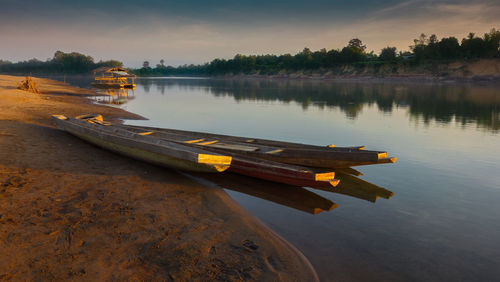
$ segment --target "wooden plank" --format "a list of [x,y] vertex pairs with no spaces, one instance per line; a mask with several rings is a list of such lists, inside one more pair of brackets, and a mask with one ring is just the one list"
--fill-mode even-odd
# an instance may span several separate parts
[[198,145],[210,145],[218,142],[218,140],[211,140],[213,141],[208,141],[197,143],[195,144]]
[[330,181],[334,179],[335,177],[335,172],[326,172],[322,173],[315,173],[314,178],[317,181]]
[[194,143],[200,142],[206,140],[203,138],[199,139],[196,139],[192,140],[184,141],[184,143],[189,143],[187,144]]
[[216,144],[212,144],[206,145],[214,148],[227,149],[242,151],[256,151],[260,149],[257,147],[248,146],[236,144],[218,143],[214,143]]
[[275,154],[283,152],[283,149],[275,149],[275,150],[264,152],[267,154]]

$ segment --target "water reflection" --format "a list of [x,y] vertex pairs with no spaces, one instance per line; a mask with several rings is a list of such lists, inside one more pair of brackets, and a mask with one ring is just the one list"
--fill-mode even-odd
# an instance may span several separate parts
[[390,199],[395,193],[384,188],[363,180],[349,173],[351,172],[347,170],[342,171],[336,171],[336,178],[340,180],[340,182],[338,186],[334,188],[334,193],[338,193],[364,200],[375,203],[378,198]]
[[[282,205],[291,208],[315,215],[324,211],[330,211],[338,206],[332,201],[302,187],[295,186],[267,181],[240,175],[230,173],[218,174],[198,174],[190,173],[198,178],[208,181],[222,188],[242,193]],[[394,195],[394,193],[386,189],[370,183],[350,174],[350,171],[336,171],[336,178],[341,180],[339,185],[329,192],[341,194],[375,203],[376,200],[380,197],[388,199]]]
[[232,97],[237,101],[277,101],[283,103],[295,102],[300,104],[304,110],[313,107],[321,109],[337,108],[344,112],[347,118],[356,119],[365,106],[376,105],[380,111],[390,115],[395,108],[407,108],[411,119],[418,119],[427,124],[432,121],[445,124],[455,122],[463,125],[474,123],[480,127],[496,132],[500,129],[500,91],[498,87],[477,85],[416,84],[372,83],[368,84],[360,83],[339,83],[319,81],[289,80],[239,80],[195,79],[140,79],[136,82],[143,87],[145,92],[150,92],[153,86],[157,91],[164,95],[169,89],[178,88],[185,91],[200,90],[217,97]]
[[134,89],[119,89],[108,88],[104,89],[98,89],[98,93],[104,94],[101,96],[97,96],[92,98],[97,102],[103,104],[107,104],[120,105],[124,104],[135,98],[135,93]]
[[213,183],[222,188],[242,193],[272,202],[311,214],[317,214],[324,211],[330,211],[338,206],[335,203],[302,187],[294,186],[266,181],[245,176],[228,173],[222,175],[210,174],[198,174],[197,176]]

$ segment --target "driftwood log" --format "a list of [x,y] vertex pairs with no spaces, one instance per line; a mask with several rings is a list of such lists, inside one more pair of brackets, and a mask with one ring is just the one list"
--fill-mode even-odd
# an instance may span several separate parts
[[18,85],[18,89],[23,90],[34,93],[40,93],[40,92],[37,88],[37,86],[33,79],[31,77],[27,76],[25,80],[24,80]]

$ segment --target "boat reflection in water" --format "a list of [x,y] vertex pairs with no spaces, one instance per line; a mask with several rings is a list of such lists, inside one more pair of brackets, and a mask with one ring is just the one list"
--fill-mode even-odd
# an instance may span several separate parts
[[273,202],[282,205],[312,214],[317,214],[324,211],[329,211],[336,207],[337,204],[302,187],[279,183],[272,182],[240,175],[229,173],[221,175],[197,174],[189,173],[195,176],[199,180],[205,180],[221,188],[239,192]]
[[93,99],[98,103],[105,104],[122,105],[135,98],[135,94],[134,89],[120,88],[107,88],[105,89],[100,89],[99,88],[98,93],[104,94],[101,96],[97,96]]
[[[307,188],[272,182],[235,174],[231,173],[225,173],[221,175],[193,173],[188,173],[205,184],[214,185],[226,189],[242,193],[269,201],[298,210],[315,215],[324,211],[330,211],[338,206],[337,204],[328,199],[306,189]],[[363,180],[351,174],[361,174],[354,170],[347,169],[342,171],[336,171],[336,175],[341,180],[339,185],[328,192],[341,194],[372,202],[374,202],[380,197],[387,199],[393,196],[393,192]]]
[[377,199],[381,197],[382,198],[387,199],[391,198],[394,194],[393,192],[361,179],[357,177],[355,177],[363,174],[351,168],[349,169],[342,169],[336,171],[336,178],[340,180],[340,182],[338,186],[334,188],[332,192],[341,194],[361,199],[372,202],[376,202]]

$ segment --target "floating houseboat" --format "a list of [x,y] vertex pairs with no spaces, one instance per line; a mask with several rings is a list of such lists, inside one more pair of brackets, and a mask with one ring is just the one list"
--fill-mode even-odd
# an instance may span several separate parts
[[94,75],[94,82],[91,83],[92,86],[102,88],[129,88],[134,89],[136,85],[134,84],[135,75],[128,73],[127,69],[116,67],[101,67],[92,71]]

